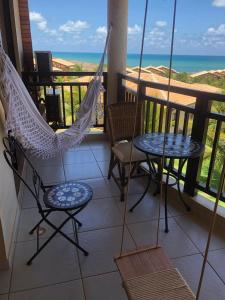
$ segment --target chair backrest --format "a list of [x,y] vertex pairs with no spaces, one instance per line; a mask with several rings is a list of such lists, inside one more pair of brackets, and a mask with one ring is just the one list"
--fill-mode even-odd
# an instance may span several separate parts
[[[135,136],[142,134],[143,130],[143,123],[144,103],[142,102],[138,103],[138,108],[136,103],[130,103],[124,102],[122,103],[118,103],[112,104],[107,107],[107,115],[108,119],[109,129],[111,144],[114,145],[116,141],[127,140],[131,140],[133,136],[135,118],[136,116],[136,125],[134,137]],[[137,110],[137,115],[136,113]]]
[[[13,136],[9,135],[8,136],[3,138],[3,143],[5,148],[3,152],[6,161],[14,173],[30,192],[34,198],[36,202],[38,208],[41,213],[43,210],[42,205],[40,201],[40,193],[41,189],[44,193],[45,192],[45,188],[41,178],[40,176],[31,162],[22,146],[21,145]],[[28,183],[27,179],[22,176],[19,172],[17,168],[17,162],[16,153],[20,152],[21,158],[28,164],[26,165],[30,167],[32,179],[32,184]]]

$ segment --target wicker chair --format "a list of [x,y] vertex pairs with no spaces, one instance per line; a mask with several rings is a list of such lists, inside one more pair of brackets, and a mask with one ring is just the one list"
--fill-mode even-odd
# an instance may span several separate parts
[[[115,181],[121,192],[121,201],[123,201],[126,193],[128,180],[127,167],[129,164],[130,158],[131,144],[131,140],[133,135],[135,115],[136,115],[136,121],[135,136],[142,134],[144,125],[143,118],[144,107],[143,103],[139,103],[137,109],[137,116],[136,113],[136,103],[115,103],[117,104],[112,104],[107,107],[107,113],[109,128],[109,133],[111,145],[111,157],[109,165],[108,176],[109,180],[112,176]],[[132,161],[131,178],[142,176],[146,174],[146,173],[141,172],[139,167],[141,163],[146,161],[146,157],[145,154],[133,147],[132,157]],[[119,176],[118,178],[113,171],[117,165],[118,169]],[[151,157],[154,159],[156,157]]]

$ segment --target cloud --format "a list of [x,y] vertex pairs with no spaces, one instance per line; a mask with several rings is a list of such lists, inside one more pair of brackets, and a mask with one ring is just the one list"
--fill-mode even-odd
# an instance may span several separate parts
[[221,24],[217,27],[209,27],[205,33],[205,34],[202,35],[201,40],[202,44],[206,47],[217,48],[217,49],[225,46],[225,24]]
[[216,7],[225,7],[225,0],[213,0],[212,5]]
[[35,12],[34,11],[29,13],[30,21],[36,23],[39,29],[43,31],[45,31],[47,28],[47,23],[46,19],[40,14],[41,13]]
[[216,35],[218,36],[225,35],[225,24],[221,24],[217,27],[212,27],[208,28],[207,33],[209,35]]
[[32,11],[34,12],[30,12],[29,15],[30,21],[36,23],[39,30],[40,30],[51,35],[57,35],[57,31],[53,29],[50,29],[48,26],[47,20],[43,17],[41,13]]
[[167,26],[167,22],[165,21],[156,21],[155,25],[158,27],[163,27]]
[[41,22],[45,19],[44,18],[40,13],[36,12],[30,12],[29,15],[30,21],[35,22],[39,23],[37,22]]
[[107,35],[105,34],[107,34],[107,30],[106,26],[100,26],[96,29],[96,33],[99,34]]
[[141,27],[139,25],[135,24],[132,28],[132,26],[128,26],[128,34],[131,35],[135,35],[141,32]]
[[85,21],[83,21],[79,20],[75,21],[70,20],[68,21],[64,24],[59,27],[59,30],[65,32],[70,33],[77,32],[81,32],[83,30],[88,28],[89,26],[87,22]]

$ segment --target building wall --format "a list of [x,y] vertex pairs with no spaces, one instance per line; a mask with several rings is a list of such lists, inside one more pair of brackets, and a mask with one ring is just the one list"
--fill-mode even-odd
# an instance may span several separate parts
[[[5,134],[4,129],[5,118],[4,117],[4,112],[0,101],[0,270],[8,267],[10,263],[11,250],[13,246],[13,238],[15,230],[15,226],[19,209],[15,184],[14,177],[13,173],[5,161],[3,154],[3,146],[2,139]],[[22,62],[22,49],[21,45],[20,22],[18,11],[18,0],[9,0],[11,20],[11,24],[12,28],[11,33],[7,30],[3,14],[3,2],[4,1],[0,0],[0,30],[2,34],[3,45],[6,52],[8,52],[9,48],[7,44],[8,39],[6,37],[7,34],[11,34],[11,39],[13,42],[15,57],[15,65],[18,71],[21,72]]]
[[19,18],[20,20],[20,26],[22,41],[21,45],[23,50],[23,69],[26,71],[30,71],[34,70],[33,55],[32,41],[31,30],[30,26],[28,0],[13,0],[17,2]]

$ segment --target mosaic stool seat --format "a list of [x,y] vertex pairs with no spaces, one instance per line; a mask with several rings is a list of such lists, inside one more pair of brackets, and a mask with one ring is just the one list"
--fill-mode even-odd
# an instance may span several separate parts
[[68,182],[66,183],[58,184],[50,188],[45,194],[43,200],[46,206],[52,208],[59,210],[70,210],[77,209],[86,205],[92,198],[93,193],[92,188],[88,185],[84,183],[80,182]]

